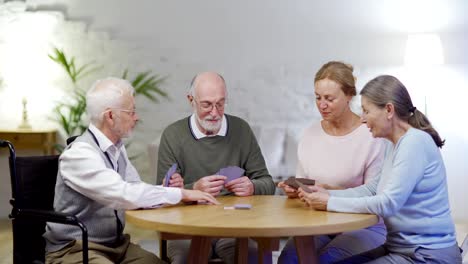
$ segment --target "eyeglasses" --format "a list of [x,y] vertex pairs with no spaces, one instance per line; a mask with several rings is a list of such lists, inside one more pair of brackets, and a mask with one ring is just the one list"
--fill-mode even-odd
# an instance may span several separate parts
[[113,110],[117,110],[119,111],[128,113],[131,117],[134,117],[136,114],[136,109],[131,109],[133,110],[127,109],[114,108]]
[[203,112],[211,112],[215,106],[218,111],[223,111],[225,107],[227,104],[224,100],[216,103],[214,104],[210,102],[198,102],[195,100],[194,100],[195,102]]

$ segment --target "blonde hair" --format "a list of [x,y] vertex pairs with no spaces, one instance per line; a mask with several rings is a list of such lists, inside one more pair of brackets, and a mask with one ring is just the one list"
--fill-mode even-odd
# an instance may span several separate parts
[[341,85],[341,89],[345,95],[351,96],[355,96],[357,93],[355,85],[356,78],[353,75],[353,67],[349,64],[337,61],[330,61],[322,66],[316,74],[315,76],[314,83],[324,79],[328,79],[333,81]]

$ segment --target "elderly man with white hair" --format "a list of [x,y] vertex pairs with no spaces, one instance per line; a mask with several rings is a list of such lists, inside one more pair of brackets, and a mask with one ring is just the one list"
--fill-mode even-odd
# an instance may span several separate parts
[[[158,157],[158,181],[162,183],[165,173],[172,164],[176,163],[178,167],[178,173],[174,174],[168,182],[169,186],[198,190],[210,193],[214,196],[223,195],[247,196],[254,195],[274,195],[275,185],[267,169],[258,143],[248,123],[241,118],[224,113],[227,97],[227,92],[224,78],[220,74],[213,72],[205,72],[196,75],[192,81],[190,90],[187,98],[193,110],[193,114],[172,124],[165,129],[161,138]],[[213,253],[222,258],[225,263],[233,263],[235,258],[235,238],[222,238],[213,241]],[[169,240],[168,245],[168,255],[173,263],[185,263],[189,251],[190,241],[182,240]],[[226,175],[221,175],[220,169],[230,166],[236,166],[246,171],[239,178],[226,182]],[[249,260],[255,261],[254,244],[249,244]]]
[[[89,239],[89,263],[163,263],[156,256],[131,243],[129,235],[124,235],[124,210],[151,207],[161,204],[175,204],[181,201],[204,201],[215,204],[217,199],[205,192],[152,185],[142,182],[138,173],[129,160],[122,139],[130,136],[138,120],[138,116],[135,109],[134,89],[128,81],[115,78],[97,80],[87,93],[87,112],[91,121],[87,130],[72,143],[66,149],[60,157],[55,192],[54,209],[59,212],[74,214],[87,226]],[[46,240],[46,263],[80,263],[82,255],[81,231],[76,227],[48,222],[44,236]]]

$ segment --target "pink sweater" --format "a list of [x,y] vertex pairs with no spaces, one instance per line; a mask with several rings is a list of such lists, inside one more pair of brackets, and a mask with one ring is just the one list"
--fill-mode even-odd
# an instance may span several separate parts
[[374,139],[365,124],[363,124],[348,134],[343,136],[333,136],[326,134],[322,127],[320,121],[307,128],[304,132],[298,146],[298,163],[296,177],[303,177],[313,179],[319,184],[325,184],[347,188],[355,187],[364,184],[371,178],[378,175],[381,169],[383,161],[386,143],[383,139]]

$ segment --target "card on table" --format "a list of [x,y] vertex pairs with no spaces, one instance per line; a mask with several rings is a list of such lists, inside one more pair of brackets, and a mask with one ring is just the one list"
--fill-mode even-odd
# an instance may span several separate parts
[[247,210],[252,208],[252,205],[250,204],[235,204],[234,207],[234,209],[242,209]]
[[299,186],[297,183],[298,182],[299,182],[305,185],[315,185],[315,180],[304,178],[297,178],[293,176],[292,176],[288,178],[284,183],[291,187],[298,190]]
[[224,210],[248,210],[252,208],[252,205],[250,204],[235,204],[232,206],[224,206]]
[[228,178],[224,181],[227,183],[244,175],[245,170],[239,167],[235,166],[227,166],[229,167],[222,168],[215,174],[220,175],[222,175],[227,177]]
[[174,163],[169,169],[166,174],[165,177],[164,183],[164,187],[168,187],[169,186],[169,182],[171,177],[175,172],[176,174],[177,167],[177,163]]

